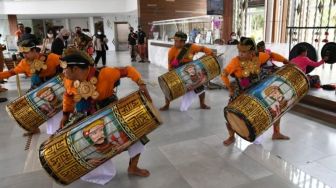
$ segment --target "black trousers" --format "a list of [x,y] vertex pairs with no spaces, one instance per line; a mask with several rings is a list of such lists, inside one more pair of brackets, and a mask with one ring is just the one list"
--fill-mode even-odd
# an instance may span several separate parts
[[95,64],[97,65],[100,59],[101,57],[102,59],[102,63],[105,67],[106,63],[106,51],[96,51]]

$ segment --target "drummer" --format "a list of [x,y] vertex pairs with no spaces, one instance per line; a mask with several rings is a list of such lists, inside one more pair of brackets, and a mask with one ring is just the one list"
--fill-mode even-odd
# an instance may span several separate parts
[[[174,40],[174,46],[169,49],[168,56],[168,67],[169,71],[173,70],[190,62],[194,60],[193,59],[194,55],[200,52],[204,52],[206,56],[207,55],[213,55],[213,54],[212,50],[206,47],[197,45],[196,44],[186,43],[187,37],[188,36],[184,33],[179,31],[175,33]],[[204,87],[203,85],[195,89],[195,93],[199,93],[200,108],[203,109],[210,109],[210,107],[209,106],[205,104],[205,94]],[[159,109],[163,111],[169,110],[170,101],[166,98],[165,101],[165,105]],[[192,100],[190,99],[185,99],[185,98],[181,100]]]
[[0,72],[0,80],[8,78],[13,76],[17,74],[24,74],[31,78],[31,89],[36,88],[59,73],[61,69],[59,67],[60,61],[58,55],[51,53],[47,55],[43,55],[39,53],[39,48],[30,40],[25,40],[19,43],[19,51],[23,53],[24,57],[18,64],[16,67],[8,71]]
[[258,52],[262,52],[268,54],[269,56],[268,60],[261,66],[261,77],[262,79],[268,76],[276,71],[278,67],[274,64],[274,61],[282,62],[283,64],[287,64],[289,63],[287,59],[282,56],[281,55],[271,51],[270,49],[266,49],[264,41],[259,41],[257,45]]
[[[60,63],[59,56],[55,54],[51,53],[47,55],[43,55],[38,52],[39,50],[34,43],[30,40],[24,40],[19,43],[19,50],[23,53],[24,57],[19,63],[16,67],[8,71],[0,72],[0,80],[8,78],[17,74],[24,74],[31,77],[31,88],[28,90],[34,89],[55,76],[60,72],[59,63]],[[27,136],[41,132],[38,127],[36,130],[22,134],[25,136]]]
[[297,50],[298,56],[292,59],[291,61],[292,63],[297,65],[304,73],[308,73],[307,72],[306,70],[308,66],[315,67],[317,67],[325,63],[325,61],[328,61],[329,57],[329,56],[322,57],[324,58],[318,62],[313,61],[308,57],[307,56],[308,51],[306,47],[304,45],[300,45]]
[[[230,102],[239,96],[242,92],[246,90],[252,86],[257,84],[260,82],[260,78],[261,66],[266,63],[270,56],[271,55],[261,52],[258,53],[254,40],[250,38],[245,37],[241,37],[240,42],[237,46],[239,52],[238,56],[233,58],[229,64],[224,68],[222,75],[222,80],[229,90],[230,98]],[[280,133],[280,119],[274,123],[274,130],[272,138],[274,140],[288,140],[288,137]],[[235,142],[235,133],[230,124],[227,122],[227,128],[229,133],[229,137],[222,143],[226,146],[230,145]],[[233,76],[236,82],[230,83],[229,76]],[[284,57],[280,62],[288,62]]]
[[[106,67],[99,70],[94,68],[94,61],[89,55],[84,52],[76,50],[72,50],[63,57],[61,65],[64,70],[65,77],[64,81],[65,91],[63,99],[63,117],[60,123],[60,127],[63,128],[68,120],[69,120],[70,114],[82,113],[88,116],[111,103],[118,100],[114,90],[121,78],[127,77],[133,80],[144,94],[151,102],[151,99],[146,86],[139,72],[134,67],[130,66],[114,68],[110,67]],[[128,172],[129,174],[142,177],[147,177],[151,174],[148,170],[139,168],[138,163],[141,153],[144,149],[144,145],[140,142],[138,142],[129,147],[128,151],[131,158],[129,163]],[[105,174],[96,176],[102,170],[95,169],[81,178],[82,180],[99,184],[104,184],[111,180],[114,176],[115,169],[114,165],[108,165],[113,162],[111,160],[106,162],[97,168],[104,168],[106,170]],[[93,89],[85,93],[80,89],[73,86],[77,84],[80,85],[85,85]],[[89,97],[87,99],[83,98],[85,95]]]

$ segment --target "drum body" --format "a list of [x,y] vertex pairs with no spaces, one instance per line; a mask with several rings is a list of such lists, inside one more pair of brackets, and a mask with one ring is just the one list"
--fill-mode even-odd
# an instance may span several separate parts
[[287,111],[297,103],[300,99],[306,95],[309,89],[309,81],[305,74],[299,68],[292,64],[290,64],[283,67],[251,89],[239,96],[226,107],[224,109],[224,114],[227,121],[235,131],[239,135],[247,141],[253,141],[274,123]]
[[206,56],[204,57],[186,64],[160,76],[158,79],[161,88],[166,98],[171,101],[183,95],[188,92],[193,90],[207,82],[213,79],[220,74],[220,66],[216,58],[212,56]]
[[155,129],[161,124],[161,120],[156,109],[141,92],[135,92],[111,104],[87,118],[63,130],[59,133],[53,136],[48,140],[41,144],[39,152],[40,157],[40,161],[44,169],[58,182],[65,185],[71,183],[105,162],[127,148],[141,138]]
[[28,131],[32,131],[37,129],[41,125],[57,113],[62,110],[63,93],[65,91],[62,78],[61,76],[56,76],[35,89],[16,99],[7,105],[6,109],[9,115],[15,119],[20,126],[24,129]]

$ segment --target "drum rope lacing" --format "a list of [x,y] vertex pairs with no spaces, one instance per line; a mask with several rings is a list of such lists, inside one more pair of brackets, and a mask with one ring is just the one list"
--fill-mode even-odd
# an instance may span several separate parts
[[25,150],[24,148],[25,151],[30,149],[30,147],[33,135],[28,135],[27,138],[26,145],[25,146]]

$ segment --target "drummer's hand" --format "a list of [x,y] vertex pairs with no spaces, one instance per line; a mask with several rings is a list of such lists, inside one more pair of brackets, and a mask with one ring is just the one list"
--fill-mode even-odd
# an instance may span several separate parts
[[233,89],[229,88],[229,95],[231,98],[234,94]]
[[152,100],[147,89],[146,85],[145,84],[141,84],[140,86],[139,84],[139,90],[143,92],[143,93],[151,103],[152,101]]
[[325,56],[324,58],[323,56],[323,61],[325,62],[329,60],[329,56]]
[[64,113],[60,123],[60,129],[64,128],[65,124],[68,120],[69,119],[69,115],[66,115]]
[[102,159],[96,159],[92,158],[94,159],[89,159],[88,162],[93,165],[96,166],[98,166],[104,162],[104,160]]

